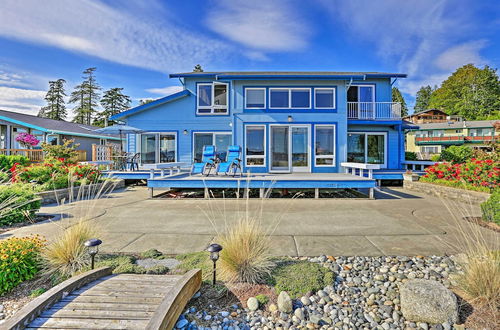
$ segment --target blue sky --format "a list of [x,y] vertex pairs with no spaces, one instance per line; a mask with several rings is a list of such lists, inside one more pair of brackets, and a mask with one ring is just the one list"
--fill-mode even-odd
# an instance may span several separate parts
[[88,67],[97,67],[97,79],[103,88],[122,87],[137,105],[138,99],[162,97],[178,90],[178,80],[167,78],[170,72],[191,71],[198,62],[207,71],[241,70],[378,71],[407,73],[409,78],[396,81],[411,107],[416,92],[421,85],[438,84],[459,66],[470,63],[500,67],[500,2],[496,0],[379,0],[321,0],[299,1],[277,0],[201,0],[197,1],[123,0],[108,1],[72,0],[2,0],[0,4],[0,108],[34,114],[41,107],[49,80],[60,78],[67,80],[68,95],[81,78],[81,72]]

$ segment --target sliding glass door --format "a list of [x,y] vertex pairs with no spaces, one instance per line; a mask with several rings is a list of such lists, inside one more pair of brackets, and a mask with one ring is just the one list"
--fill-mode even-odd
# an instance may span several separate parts
[[163,132],[159,133],[149,133],[141,134],[140,143],[140,156],[141,164],[163,163],[176,162],[177,157],[176,154],[176,133],[166,133]]
[[225,161],[227,155],[227,151],[232,142],[232,134],[229,132],[195,132],[193,138],[193,160],[196,162],[201,162],[203,149],[204,145],[215,145],[216,151],[218,156],[221,160]]
[[348,151],[347,158],[348,162],[372,164],[379,164],[383,167],[386,167],[386,133],[359,132],[350,132],[348,135]]
[[299,125],[270,125],[270,139],[271,165],[270,170],[273,172],[310,172],[310,131],[309,126]]

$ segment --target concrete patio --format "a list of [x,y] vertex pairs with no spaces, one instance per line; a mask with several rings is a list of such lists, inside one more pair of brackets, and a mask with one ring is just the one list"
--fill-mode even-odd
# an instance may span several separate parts
[[[459,205],[450,201],[445,202],[427,195],[406,191],[401,188],[386,188],[376,194],[377,200],[359,199],[322,199],[206,200],[192,199],[172,200],[161,198],[149,200],[147,187],[131,187],[102,199],[76,202],[68,205],[42,207],[41,212],[61,215],[53,220],[0,234],[0,238],[38,233],[52,239],[65,228],[82,218],[95,224],[101,233],[100,237],[103,241],[102,250],[109,252],[139,253],[153,247],[169,255],[203,250],[225,226],[245,215],[247,207],[250,215],[259,218],[272,236],[273,254],[294,256],[339,255],[362,255],[367,256],[390,255],[439,255],[453,253],[460,249],[461,236],[457,226],[458,218],[462,227],[472,227],[460,217],[480,215],[479,209],[466,205]],[[480,229],[486,239],[498,247],[498,234],[486,229]]]

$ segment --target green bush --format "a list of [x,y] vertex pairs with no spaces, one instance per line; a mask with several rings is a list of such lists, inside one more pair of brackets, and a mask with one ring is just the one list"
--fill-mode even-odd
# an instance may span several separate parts
[[47,291],[45,288],[38,288],[33,290],[32,290],[30,294],[31,299],[32,298],[35,298],[39,296]]
[[451,146],[441,151],[440,160],[455,163],[463,163],[472,158],[473,156],[473,150],[467,146]]
[[269,301],[269,297],[268,296],[263,294],[260,294],[256,296],[255,297],[259,303],[259,307],[260,306],[266,305]]
[[8,173],[6,172],[0,171],[0,183],[7,183],[9,181],[10,177]]
[[29,164],[29,160],[26,156],[18,155],[0,155],[0,171],[8,171],[17,163],[24,166]]
[[481,204],[482,217],[484,221],[493,222],[500,225],[500,189],[495,189],[491,195],[488,200]]
[[431,156],[431,161],[438,162],[440,161],[440,156],[441,158],[440,154],[436,154]]
[[205,251],[200,252],[189,253],[178,255],[175,258],[181,262],[175,269],[185,272],[197,268],[202,270],[202,275],[203,281],[207,282],[211,281],[212,277],[212,272],[213,264],[209,257],[209,253]]
[[32,186],[23,184],[13,184],[11,185],[0,185],[0,226],[10,225],[14,223],[22,222],[29,218],[34,216],[41,206],[41,202],[37,197]]
[[40,264],[40,249],[45,245],[45,240],[39,236],[21,237],[14,237],[0,241],[0,296],[8,292],[22,282],[33,278],[39,270]]
[[409,151],[405,152],[405,160],[410,161],[414,161],[418,160],[417,155],[415,152],[407,152]]
[[164,258],[163,254],[159,251],[156,249],[149,249],[149,250],[142,252],[141,255],[142,258],[162,259]]
[[309,292],[315,292],[325,287],[325,286],[333,284],[334,275],[330,270],[316,263],[305,261],[285,261],[277,263],[277,267],[272,271],[271,277],[267,283],[276,287],[277,292],[286,291],[292,298],[301,296]]

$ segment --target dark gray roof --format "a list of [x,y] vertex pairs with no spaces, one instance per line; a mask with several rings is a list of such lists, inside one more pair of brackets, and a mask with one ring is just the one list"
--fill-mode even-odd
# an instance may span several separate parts
[[29,126],[33,126],[44,131],[62,134],[73,135],[86,135],[98,138],[117,138],[118,135],[100,134],[93,131],[101,127],[99,127],[75,123],[66,121],[62,121],[38,117],[37,116],[20,113],[4,110],[0,110],[0,119],[21,125],[26,124]]
[[330,71],[220,71],[214,72],[216,71],[209,72],[205,71],[203,72],[194,72],[174,73],[170,75],[170,77],[203,76],[216,76],[221,78],[230,77],[253,77],[251,76],[260,77],[266,76],[283,77],[334,77],[344,77],[363,76],[375,78],[380,77],[406,77],[406,74],[398,73],[376,72],[352,72]]
[[480,121],[463,121],[453,122],[431,123],[417,124],[420,130],[431,129],[444,129],[475,128],[486,128],[493,127],[495,122],[498,120],[482,120]]

